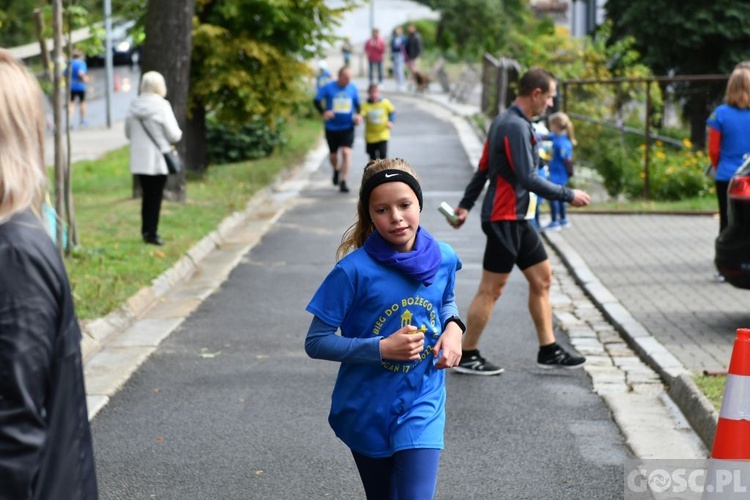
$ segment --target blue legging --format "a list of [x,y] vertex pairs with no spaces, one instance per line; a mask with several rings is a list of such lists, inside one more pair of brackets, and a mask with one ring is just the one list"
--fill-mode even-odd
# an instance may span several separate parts
[[566,219],[566,202],[558,200],[550,200],[550,209],[551,217],[552,221],[558,221]]
[[411,449],[398,452],[388,458],[371,458],[352,451],[365,491],[368,500],[432,500],[435,491],[440,453],[439,449]]

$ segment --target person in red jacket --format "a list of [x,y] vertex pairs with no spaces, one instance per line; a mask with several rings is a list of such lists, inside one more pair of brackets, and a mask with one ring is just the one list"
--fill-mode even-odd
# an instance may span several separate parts
[[381,86],[383,78],[382,64],[383,58],[386,48],[384,40],[380,37],[378,28],[373,28],[371,37],[365,44],[365,52],[368,58],[369,65],[368,69],[369,83],[371,84],[375,83],[375,71],[377,71],[377,83]]

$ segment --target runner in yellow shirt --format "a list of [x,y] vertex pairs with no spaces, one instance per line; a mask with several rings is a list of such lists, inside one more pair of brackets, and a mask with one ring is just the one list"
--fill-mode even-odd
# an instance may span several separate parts
[[365,122],[365,129],[366,151],[371,160],[378,159],[382,159],[387,157],[387,143],[390,137],[390,130],[393,126],[393,122],[395,117],[395,109],[392,103],[386,98],[381,98],[378,84],[371,84],[368,88],[368,98],[366,102],[362,104],[361,113]]

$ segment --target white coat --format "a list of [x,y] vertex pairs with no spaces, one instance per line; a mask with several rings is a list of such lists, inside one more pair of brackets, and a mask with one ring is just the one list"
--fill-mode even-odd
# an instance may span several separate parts
[[[172,144],[178,143],[182,136],[182,132],[178,124],[170,103],[159,95],[151,93],[143,93],[132,101],[129,107],[125,123],[125,133],[130,142],[130,170],[132,174],[151,175],[168,175],[168,170],[162,152],[167,152]],[[160,147],[157,147],[143,128],[144,124]]]

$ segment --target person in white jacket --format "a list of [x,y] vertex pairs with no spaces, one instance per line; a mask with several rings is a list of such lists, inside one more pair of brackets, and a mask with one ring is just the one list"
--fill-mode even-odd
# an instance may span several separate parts
[[142,222],[141,231],[144,242],[156,245],[163,245],[163,241],[158,232],[159,218],[164,189],[169,171],[162,154],[181,139],[182,133],[170,104],[165,98],[167,91],[164,77],[159,73],[152,70],[143,74],[140,86],[140,95],[131,102],[125,122],[125,132],[130,142],[130,172],[138,177],[142,190],[141,218]]

